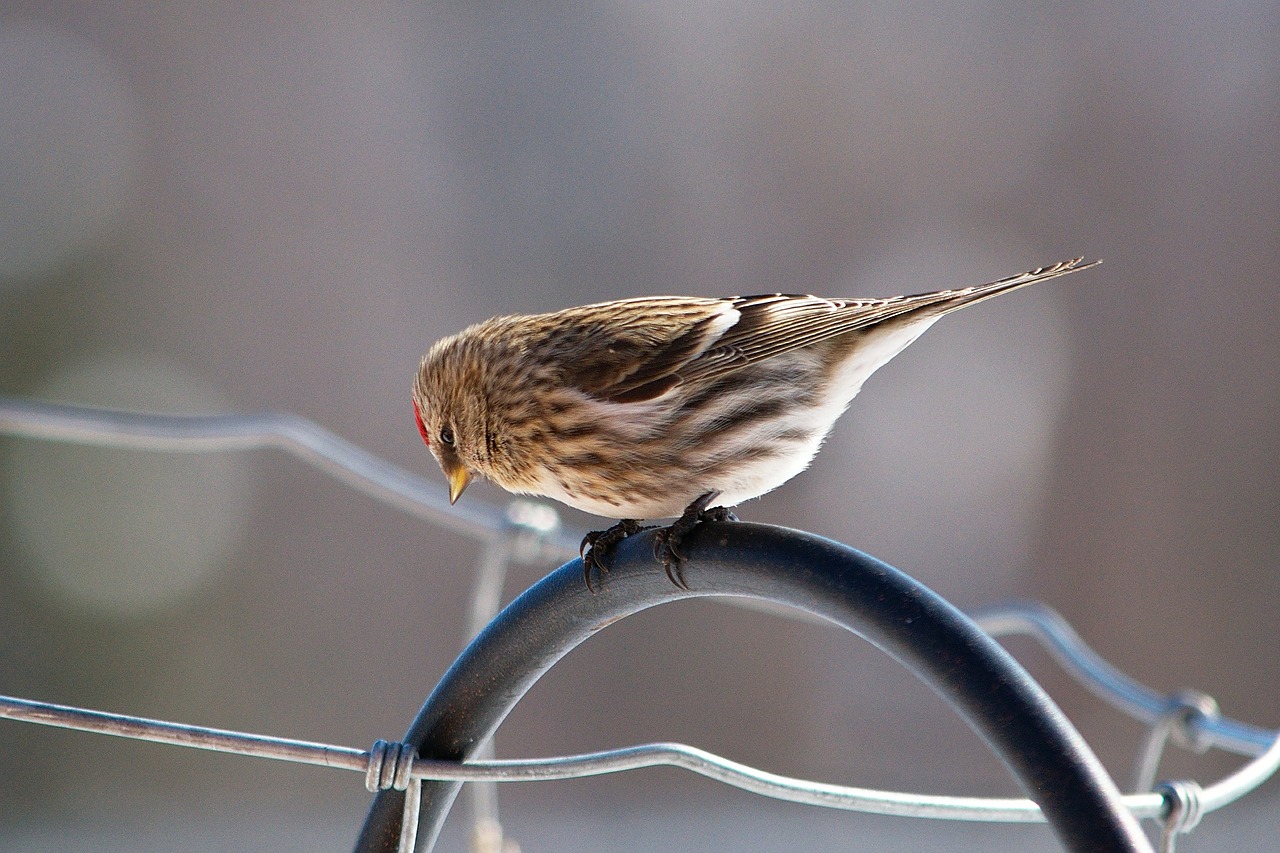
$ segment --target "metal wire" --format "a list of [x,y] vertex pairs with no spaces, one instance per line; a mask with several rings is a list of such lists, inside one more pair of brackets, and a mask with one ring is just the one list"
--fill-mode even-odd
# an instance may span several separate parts
[[[538,535],[521,538],[510,554],[523,561],[575,554],[583,532],[560,528],[557,514],[549,507],[520,502],[505,510],[477,501],[449,508],[439,484],[399,468],[297,415],[270,412],[248,415],[169,415],[133,412],[37,401],[0,396],[0,434],[105,447],[125,447],[167,452],[220,452],[259,448],[280,448],[348,485],[405,512],[487,543],[517,525]],[[978,610],[970,614],[991,636],[1027,635],[1041,643],[1067,671],[1104,701],[1150,725],[1168,708],[1168,697],[1129,678],[1094,652],[1059,614],[1036,602],[1018,602]],[[1245,755],[1258,755],[1271,744],[1272,732],[1228,719],[1197,716],[1187,722],[1193,734],[1220,748]],[[805,620],[812,618],[791,609],[746,605],[753,608]]]
[[[282,449],[351,487],[434,524],[485,541],[509,525],[505,510],[477,501],[450,508],[439,485],[385,461],[304,418],[286,413],[187,415],[144,413],[0,397],[0,434],[94,446],[141,449],[165,452],[222,452],[264,448]],[[576,554],[580,538],[551,533],[546,540],[558,555]]]
[[[1048,651],[1062,667],[1095,695],[1119,710],[1149,725],[1156,724],[1168,711],[1172,699],[1138,682],[1114,667],[1089,647],[1060,614],[1037,602],[1012,602],[975,610],[968,614],[992,637],[1023,635],[1035,639]],[[1274,732],[1223,717],[1206,714],[1194,714],[1186,719],[1186,726],[1193,740],[1243,755],[1259,755],[1271,745],[1275,736]]]
[[[503,760],[458,763],[417,759],[409,776],[421,780],[516,782],[563,780],[658,766],[678,766],[748,791],[792,802],[888,815],[993,822],[1044,822],[1038,806],[1028,799],[997,799],[903,794],[819,783],[768,773],[691,746],[668,743],[658,743],[587,754],[519,761]],[[179,746],[349,770],[369,775],[373,751],[203,727],[90,710],[11,697],[0,697],[0,718],[15,720]],[[1164,800],[1157,794],[1126,796],[1125,803],[1140,817],[1159,817]]]
[[1149,726],[1147,735],[1136,762],[1132,790],[1140,792],[1153,790],[1158,779],[1159,765],[1170,737],[1187,748],[1202,753],[1209,748],[1207,738],[1188,738],[1189,722],[1199,717],[1221,717],[1221,712],[1216,701],[1206,694],[1196,691],[1183,691],[1168,698],[1165,712]]
[[[342,482],[406,512],[488,543],[502,539],[502,559],[532,560],[575,553],[582,534],[558,528],[558,516],[549,508],[519,503],[505,511],[476,501],[465,507],[449,507],[437,485],[389,463],[299,416],[269,412],[252,415],[165,415],[130,412],[0,397],[0,434],[91,445],[171,452],[221,452],[260,448],[283,449]],[[418,760],[408,775],[412,780],[527,781],[574,778],[661,765],[681,767],[742,789],[788,801],[881,814],[971,821],[1038,822],[1045,819],[1031,800],[934,796],[880,791],[819,783],[771,774],[687,745],[650,744],[598,753],[521,761],[446,762]],[[369,774],[372,751],[166,722],[0,696],[0,717],[168,744],[352,770]],[[1170,698],[1136,682],[1096,654],[1056,612],[1034,602],[984,609],[972,615],[991,636],[1026,635],[1041,643],[1072,676],[1116,709],[1153,725],[1169,712]],[[1191,714],[1185,720],[1191,740],[1257,758],[1198,794],[1200,812],[1214,811],[1246,795],[1280,770],[1280,736],[1275,732],[1214,715]],[[1175,806],[1165,793],[1142,793],[1125,796],[1124,803],[1137,817],[1165,818]]]
[[[679,767],[753,793],[797,803],[892,816],[1002,823],[1045,822],[1038,806],[1028,799],[964,797],[891,792],[815,782],[766,772],[691,746],[673,743],[655,743],[586,754],[523,760],[499,760],[459,763],[417,759],[407,777],[416,780],[520,782],[564,780],[659,766]],[[0,718],[193,748],[369,773],[374,751],[115,714],[0,695]],[[1203,813],[1217,810],[1255,790],[1280,768],[1280,736],[1274,736],[1270,749],[1239,770],[1203,790],[1200,799]],[[1163,818],[1169,805],[1160,793],[1126,794],[1122,801],[1138,818]]]

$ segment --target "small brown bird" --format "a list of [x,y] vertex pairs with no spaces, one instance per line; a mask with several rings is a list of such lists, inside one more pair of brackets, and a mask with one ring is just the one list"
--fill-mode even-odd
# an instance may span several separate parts
[[727,508],[773,490],[806,468],[865,380],[945,314],[1015,289],[1094,266],[1079,258],[979,286],[883,299],[833,299],[783,294],[722,298],[673,296],[624,299],[540,314],[494,317],[436,343],[422,361],[412,392],[418,428],[449,482],[450,500],[455,503],[474,476],[483,476],[511,492],[549,497],[593,514],[622,520],[609,530],[587,535],[582,546],[587,581],[616,542],[641,529],[636,519],[680,517],[657,537],[656,554],[673,582],[682,587],[680,539],[705,518],[732,518]]

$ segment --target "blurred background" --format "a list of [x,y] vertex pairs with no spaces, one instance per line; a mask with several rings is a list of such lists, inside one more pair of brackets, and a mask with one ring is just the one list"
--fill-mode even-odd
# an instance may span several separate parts
[[[874,297],[979,283],[1077,255],[1105,258],[1104,266],[949,317],[869,382],[811,470],[739,514],[833,536],[899,566],[965,608],[1030,596],[1059,609],[1104,657],[1157,690],[1207,690],[1230,716],[1270,728],[1280,724],[1275,638],[1280,627],[1280,319],[1280,7],[1273,3],[956,3],[925,10],[908,4],[546,3],[515,9],[479,4],[7,3],[0,15],[0,394],[179,412],[285,410],[305,416],[398,464],[442,480],[413,427],[407,394],[418,360],[433,340],[489,316],[641,294],[795,292]],[[174,457],[0,438],[0,693],[357,747],[399,735],[463,643],[477,544],[377,503],[276,452]],[[940,793],[1016,795],[1010,776],[944,703],[857,637],[709,602],[684,602],[622,621],[573,653],[534,689],[500,731],[500,754],[524,758],[663,740],[688,742],[773,771],[844,783]],[[357,776],[0,722],[0,848],[7,850],[349,850],[369,800]],[[922,824],[765,802],[671,769],[591,780],[502,787],[505,823],[524,850],[1058,849],[1047,829]],[[1069,682],[1028,643],[1013,644],[1124,785],[1143,731]],[[1274,849],[1275,785],[1204,821],[1188,850]],[[1162,773],[1213,781],[1240,759],[1174,753]],[[463,849],[466,817],[459,808],[439,849]],[[512,576],[508,600],[552,565]],[[500,491],[476,485],[463,500],[503,502]],[[566,523],[586,529],[599,521],[566,511]]]

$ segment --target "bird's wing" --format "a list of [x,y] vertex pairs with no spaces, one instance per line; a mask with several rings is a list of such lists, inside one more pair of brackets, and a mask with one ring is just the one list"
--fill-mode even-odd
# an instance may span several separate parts
[[974,287],[881,299],[824,299],[816,296],[778,294],[720,299],[689,297],[648,297],[585,306],[548,315],[547,340],[551,362],[562,365],[564,381],[596,397],[616,402],[636,402],[656,398],[682,383],[718,377],[754,363],[837,336],[918,312],[932,317],[1038,281],[1086,268],[1078,259]]
[[1098,261],[1081,265],[1082,259],[1078,258],[977,286],[881,299],[827,299],[811,296],[777,294],[736,298],[731,301],[739,314],[739,321],[695,360],[680,371],[683,381],[712,378],[760,361],[837,336],[874,326],[901,317],[935,317],[1008,291],[1095,265]]
[[547,322],[544,341],[548,363],[560,365],[562,381],[593,396],[614,402],[637,402],[658,397],[684,380],[680,372],[696,361],[740,320],[732,300],[690,297],[642,297],[574,308],[544,316]]

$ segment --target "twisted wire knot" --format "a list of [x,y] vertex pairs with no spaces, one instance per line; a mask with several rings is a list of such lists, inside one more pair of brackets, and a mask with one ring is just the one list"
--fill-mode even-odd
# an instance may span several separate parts
[[1222,715],[1218,703],[1211,695],[1195,690],[1183,690],[1169,697],[1165,712],[1162,716],[1168,720],[1172,737],[1178,745],[1198,753],[1206,751],[1210,744],[1203,734],[1203,726],[1199,723],[1218,721]]
[[1203,789],[1198,783],[1188,780],[1160,782],[1153,790],[1164,798],[1166,811],[1160,846],[1161,853],[1174,853],[1174,846],[1177,835],[1188,833],[1198,825],[1203,815],[1201,795]]
[[369,760],[365,781],[365,788],[371,793],[391,789],[405,791],[409,786],[411,773],[416,755],[415,749],[409,745],[401,742],[389,742],[377,739],[369,752]]

